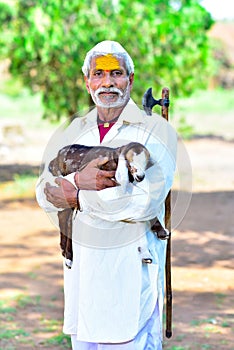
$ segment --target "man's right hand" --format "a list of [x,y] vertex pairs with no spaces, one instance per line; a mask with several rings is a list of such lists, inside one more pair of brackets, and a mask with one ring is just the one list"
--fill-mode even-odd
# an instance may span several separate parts
[[105,158],[98,158],[93,160],[81,171],[80,172],[75,174],[75,182],[78,188],[82,190],[94,190],[98,191],[106,188],[113,187],[117,186],[117,182],[114,178],[115,174],[115,171],[112,171],[100,170],[100,167],[108,162],[108,157],[103,157]]

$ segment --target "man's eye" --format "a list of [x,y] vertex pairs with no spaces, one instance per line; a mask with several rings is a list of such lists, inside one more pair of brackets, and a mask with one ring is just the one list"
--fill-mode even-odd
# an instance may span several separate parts
[[122,74],[122,72],[118,70],[114,70],[116,71],[112,71],[112,75],[115,76],[121,76]]
[[101,76],[102,72],[103,71],[96,71],[95,73],[94,71],[94,76]]

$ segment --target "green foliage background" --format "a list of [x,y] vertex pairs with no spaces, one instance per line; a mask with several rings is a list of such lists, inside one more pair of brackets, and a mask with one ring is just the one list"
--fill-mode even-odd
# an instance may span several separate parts
[[46,117],[51,119],[63,116],[70,116],[88,106],[89,102],[89,97],[85,90],[81,68],[86,52],[101,40],[115,40],[120,42],[134,59],[136,79],[132,96],[135,101],[140,104],[143,93],[148,87],[152,86],[159,89],[163,86],[169,86],[174,97],[189,95],[197,88],[205,87],[207,80],[203,78],[209,74],[210,59],[209,44],[206,33],[212,24],[211,15],[199,4],[199,0],[147,0],[143,1],[111,0],[73,0],[69,1],[57,0],[15,0],[13,8],[0,3],[0,19],[5,39],[0,39],[0,47],[1,55],[10,58],[11,62],[10,70],[13,76],[22,80],[24,85],[28,86],[32,92],[41,92]]

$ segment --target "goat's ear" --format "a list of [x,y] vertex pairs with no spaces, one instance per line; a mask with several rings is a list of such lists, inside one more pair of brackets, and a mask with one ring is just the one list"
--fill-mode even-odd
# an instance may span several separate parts
[[150,157],[147,163],[146,169],[147,169],[154,165],[155,163],[155,161]]

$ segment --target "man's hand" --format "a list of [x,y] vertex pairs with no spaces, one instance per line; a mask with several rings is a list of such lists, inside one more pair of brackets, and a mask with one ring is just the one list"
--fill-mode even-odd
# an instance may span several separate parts
[[[100,167],[108,162],[108,158],[107,157],[103,158],[99,158],[92,161],[80,172],[75,175],[75,183],[79,189],[88,190],[96,190],[98,191],[109,187],[113,187],[117,185],[115,178],[114,180],[115,171],[110,171],[100,170],[99,167]],[[77,189],[67,180],[63,178],[56,178],[55,183],[59,186],[52,186],[50,183],[46,183],[46,186],[44,190],[47,200],[52,203],[56,208],[62,208],[77,207]]]
[[59,208],[63,208],[76,207],[77,205],[77,190],[68,180],[61,178],[56,178],[55,183],[59,186],[53,186],[49,184],[51,183],[46,183],[46,186],[44,190],[47,200],[52,203],[55,207]]
[[75,174],[75,182],[77,186],[79,189],[88,190],[94,190],[98,191],[109,187],[113,187],[117,186],[117,182],[114,178],[115,174],[115,171],[112,171],[100,170],[100,167],[108,162],[108,157],[103,157],[105,158],[98,158],[91,161],[83,170],[78,173]]

